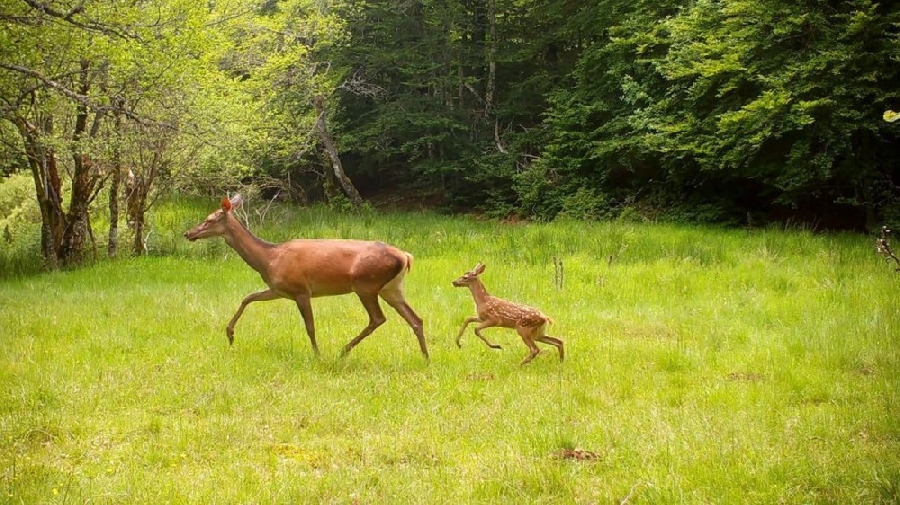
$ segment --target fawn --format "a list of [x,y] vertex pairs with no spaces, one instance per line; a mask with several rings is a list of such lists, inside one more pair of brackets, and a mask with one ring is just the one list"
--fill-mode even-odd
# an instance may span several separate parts
[[488,293],[478,276],[484,272],[486,266],[479,262],[475,268],[452,282],[455,287],[468,286],[476,302],[477,317],[470,317],[465,320],[456,338],[457,345],[461,348],[461,337],[470,323],[477,322],[475,334],[491,348],[500,349],[500,345],[494,344],[481,334],[481,330],[491,327],[501,327],[515,329],[531,352],[521,362],[522,366],[534,359],[542,351],[536,346],[535,341],[553,345],[558,349],[560,361],[564,359],[564,343],[559,339],[545,334],[547,325],[553,320],[536,309],[492,296]]

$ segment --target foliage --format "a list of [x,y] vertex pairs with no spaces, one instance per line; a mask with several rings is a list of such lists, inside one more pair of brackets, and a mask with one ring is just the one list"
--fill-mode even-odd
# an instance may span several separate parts
[[369,2],[344,9],[350,29],[350,44],[334,48],[333,57],[345,63],[351,73],[341,90],[341,122],[345,153],[373,187],[426,185],[446,196],[447,203],[456,208],[486,210],[495,215],[503,215],[521,208],[518,195],[509,188],[518,164],[538,150],[531,131],[540,121],[547,90],[567,72],[573,50],[558,46],[552,30],[572,13],[572,8],[548,2],[523,3],[501,0],[473,2]]
[[41,265],[37,260],[40,256],[40,212],[34,200],[34,183],[30,176],[15,174],[0,178],[0,270],[8,272],[32,273]]
[[40,216],[33,202],[33,182],[29,176],[15,174],[0,178],[0,215],[5,219],[22,218],[28,221],[35,221],[39,222]]
[[240,22],[233,24],[225,34],[230,42],[222,55],[221,66],[230,74],[239,77],[249,96],[259,108],[251,115],[253,122],[243,133],[244,142],[240,154],[242,160],[258,174],[288,181],[284,189],[291,193],[296,190],[303,194],[310,190],[321,196],[322,178],[326,169],[317,148],[315,98],[332,96],[344,72],[342,63],[321,58],[330,47],[344,45],[346,37],[345,20],[334,14],[342,3],[326,3],[308,0],[281,0],[258,5],[249,3],[253,11]]
[[[873,120],[872,114],[898,98],[896,65],[898,8],[865,1],[804,4],[777,1],[761,2],[703,0],[686,4],[672,15],[662,15],[671,7],[659,3],[652,11],[636,3],[630,18],[614,20],[609,41],[586,49],[575,72],[581,85],[557,93],[547,118],[550,136],[543,163],[567,174],[563,179],[586,178],[585,184],[600,187],[613,198],[649,188],[648,183],[677,199],[696,199],[719,206],[724,213],[769,212],[778,207],[813,208],[849,204],[868,209],[870,227],[874,210],[895,199],[896,151],[888,147],[897,140],[897,130]],[[606,78],[597,82],[598,69]]]

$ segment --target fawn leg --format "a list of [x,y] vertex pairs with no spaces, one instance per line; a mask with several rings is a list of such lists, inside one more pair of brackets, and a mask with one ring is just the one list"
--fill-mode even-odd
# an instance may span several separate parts
[[246,306],[251,303],[257,301],[267,301],[277,299],[281,296],[270,289],[264,291],[253,293],[245,297],[241,303],[238,309],[226,327],[226,334],[230,345],[232,345],[234,340],[234,326],[241,316]]
[[523,360],[519,365],[525,365],[534,359],[541,351],[536,345],[534,341],[533,330],[535,329],[529,327],[517,326],[516,329],[523,341],[530,351],[528,355]]
[[553,345],[557,347],[559,353],[560,361],[564,361],[564,347],[563,343],[560,339],[550,336],[543,336],[536,338],[536,340],[545,343]]
[[319,351],[316,340],[313,314],[309,295],[304,294],[297,297],[296,302],[297,306],[304,321],[306,332],[310,339],[313,350],[316,355],[318,355]]
[[488,346],[495,349],[502,349],[501,345],[494,344],[488,340],[485,336],[482,335],[481,330],[486,328],[498,326],[496,322],[491,320],[484,320],[476,326],[474,331],[477,336]]
[[359,298],[369,315],[369,324],[362,330],[360,334],[344,346],[341,355],[346,356],[350,351],[354,347],[365,338],[371,334],[376,328],[383,324],[386,320],[378,301],[378,295],[371,293],[358,293]]
[[468,317],[464,322],[460,329],[456,338],[457,347],[461,347],[461,339],[467,327],[470,323],[477,322],[479,323],[483,321],[477,317]]

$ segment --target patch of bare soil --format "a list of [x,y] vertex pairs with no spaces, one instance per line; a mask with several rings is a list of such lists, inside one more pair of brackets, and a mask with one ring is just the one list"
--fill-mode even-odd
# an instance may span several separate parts
[[600,454],[591,451],[575,448],[577,449],[562,449],[553,453],[553,458],[561,460],[582,461],[595,461],[600,459]]
[[727,379],[730,381],[743,382],[762,382],[765,378],[763,374],[750,372],[732,372],[727,375]]

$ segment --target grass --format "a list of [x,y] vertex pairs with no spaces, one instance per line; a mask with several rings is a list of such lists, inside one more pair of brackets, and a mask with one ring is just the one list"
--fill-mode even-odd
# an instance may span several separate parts
[[[728,230],[656,224],[598,223],[508,224],[427,214],[337,215],[322,209],[274,208],[264,219],[251,213],[253,229],[271,241],[300,236],[372,238],[399,245],[417,257],[407,281],[408,301],[424,317],[432,363],[422,360],[414,335],[396,314],[343,360],[339,349],[367,323],[364,310],[352,296],[315,299],[314,308],[322,356],[314,358],[295,307],[287,301],[252,304],[236,328],[235,346],[228,347],[223,328],[244,295],[261,287],[261,280],[218,240],[189,244],[180,235],[211,209],[198,203],[166,203],[157,210],[149,257],[102,262],[88,268],[37,275],[5,275],[0,300],[0,503],[895,503],[900,501],[900,309],[900,278],[876,254],[869,238],[851,234],[819,235],[804,231]],[[567,360],[560,364],[552,347],[524,368],[517,365],[527,350],[511,330],[486,330],[503,350],[490,350],[469,331],[458,350],[453,342],[460,323],[475,311],[470,294],[449,284],[478,261],[488,264],[483,280],[491,293],[537,306],[556,320],[550,332],[566,341]],[[563,290],[555,287],[553,256],[563,259]]]

